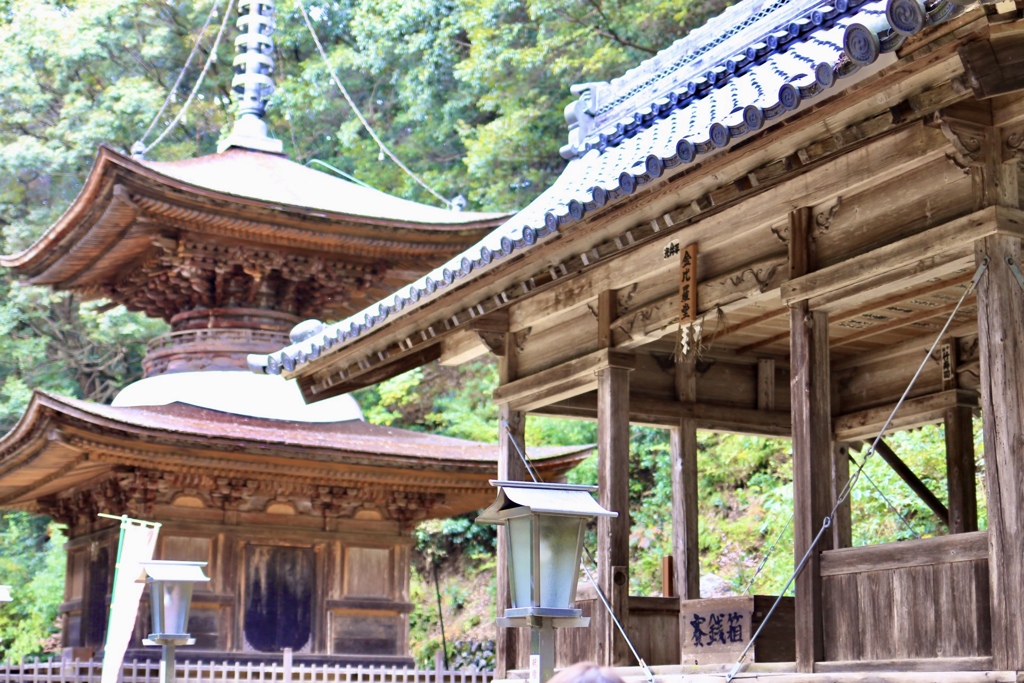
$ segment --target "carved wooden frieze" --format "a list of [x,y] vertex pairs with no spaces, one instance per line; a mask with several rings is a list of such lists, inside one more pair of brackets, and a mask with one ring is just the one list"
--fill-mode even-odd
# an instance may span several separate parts
[[122,302],[131,309],[168,320],[177,313],[202,308],[229,308],[240,307],[275,310],[301,317],[323,316],[343,307],[355,293],[380,283],[387,269],[383,263],[359,264],[322,255],[289,253],[243,245],[218,244],[186,239],[154,239],[154,252],[145,262],[127,272],[119,282],[102,285],[94,294]]
[[349,486],[328,486],[277,480],[214,476],[191,472],[165,472],[140,468],[117,468],[105,479],[93,483],[86,488],[40,501],[40,511],[72,528],[95,519],[98,513],[150,518],[156,505],[171,506],[183,495],[209,509],[227,512],[263,512],[272,503],[290,505],[298,514],[326,518],[353,518],[360,510],[376,510],[382,518],[407,524],[427,518],[437,505],[444,504],[444,493],[402,490],[388,485],[362,483]]

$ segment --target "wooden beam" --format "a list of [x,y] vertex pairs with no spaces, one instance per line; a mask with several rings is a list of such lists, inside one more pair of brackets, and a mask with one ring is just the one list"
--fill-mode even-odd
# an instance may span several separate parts
[[[671,466],[673,533],[673,553],[677,584],[676,595],[685,600],[700,598],[700,563],[698,537],[698,528],[697,451],[696,421],[691,417],[679,418],[676,428],[670,430],[670,458]],[[676,363],[675,369],[677,397],[682,404],[693,405],[697,399],[695,362],[691,359],[682,359]],[[687,636],[688,624],[680,623],[679,637],[684,640]]]
[[1019,285],[1007,264],[1008,258],[1021,263],[1021,239],[994,235],[977,244],[977,260],[988,259],[989,268],[978,284],[978,326],[985,463],[988,483],[989,565],[992,623],[992,652],[995,668],[1002,670],[1024,670],[1024,618],[1020,607],[1024,602],[1024,555],[1021,551],[1020,533],[1024,526],[1024,464],[1020,452],[1020,444],[1024,442],[1024,380],[1024,298]]
[[308,375],[299,376],[297,380],[306,401],[321,400],[335,396],[352,392],[367,387],[439,359],[441,355],[441,344],[434,344],[425,348],[421,348],[412,353],[387,360],[372,366],[366,371],[350,378],[321,388],[314,394],[310,389],[315,379]]
[[608,349],[603,349],[582,357],[577,358],[499,387],[493,394],[493,401],[499,405],[509,404],[513,409],[527,412],[572,396],[594,390],[598,384],[597,374],[602,370],[611,367],[630,369],[635,368],[635,360],[632,354]]
[[[598,584],[624,628],[628,628],[628,578],[630,522],[629,507],[629,369],[621,366],[606,366],[598,371],[598,455],[599,501],[606,509],[618,512],[618,518],[601,517],[598,521]],[[595,616],[596,625],[598,662],[607,666],[621,666],[628,662],[629,648],[606,613],[601,609]]]
[[[949,390],[924,396],[906,399],[890,425],[889,430],[911,429],[927,424],[933,424],[942,420],[947,410],[958,407],[964,407],[969,410],[977,406],[977,394],[970,390]],[[892,412],[895,404],[881,406],[839,416],[834,419],[834,433],[837,440],[844,441],[852,441],[863,440],[875,437]]]
[[999,35],[984,39],[975,40],[959,47],[958,52],[963,63],[969,84],[979,100],[1024,90],[1024,44],[1019,35]]
[[783,303],[789,305],[844,288],[880,274],[910,266],[923,259],[956,250],[968,249],[974,241],[996,232],[999,224],[996,207],[989,207],[953,220],[945,224],[850,258],[836,264],[794,279],[782,285],[781,292]]
[[875,450],[878,454],[908,486],[932,511],[945,526],[949,527],[949,513],[946,507],[917,476],[912,470],[883,439],[877,439]]
[[796,581],[796,662],[798,672],[811,673],[815,662],[824,658],[822,582],[819,570],[820,553],[831,548],[832,538],[827,534],[823,535],[817,547],[812,550],[812,544],[824,520],[831,513],[832,467],[833,454],[830,411],[831,399],[828,346],[828,314],[809,311],[805,301],[791,308],[791,386],[794,496],[794,544],[795,562],[799,563],[806,553],[810,552],[807,563]]
[[821,568],[823,576],[839,576],[845,574],[857,574],[867,572],[903,569],[911,567],[974,561],[988,559],[988,532],[974,532],[969,534],[945,536],[829,551],[823,554]]

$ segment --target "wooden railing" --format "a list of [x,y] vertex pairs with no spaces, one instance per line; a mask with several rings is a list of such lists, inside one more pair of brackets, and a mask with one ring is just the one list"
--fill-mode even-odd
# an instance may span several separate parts
[[991,634],[987,532],[974,532],[889,544],[827,551],[822,554],[821,569],[823,587],[825,659],[832,662],[846,661],[978,658],[991,656]]
[[[284,661],[245,663],[190,661],[179,660],[176,664],[176,682],[181,683],[229,683],[234,681],[280,683],[490,683],[493,678],[493,671],[453,671],[440,668],[423,670],[384,667],[291,663]],[[99,683],[101,679],[101,663],[97,661],[42,662],[38,661],[24,661],[20,663],[0,663],[0,680],[4,683]],[[159,661],[136,661],[123,664],[121,683],[159,683]]]

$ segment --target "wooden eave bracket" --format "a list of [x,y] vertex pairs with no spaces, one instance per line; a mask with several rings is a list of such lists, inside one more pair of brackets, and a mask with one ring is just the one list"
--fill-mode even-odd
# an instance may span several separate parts
[[780,285],[782,302],[789,306],[854,285],[871,277],[904,268],[940,254],[956,251],[971,252],[976,241],[995,234],[1024,237],[1024,211],[1005,207],[990,206],[941,225],[793,279]]
[[597,374],[600,370],[612,367],[633,370],[636,364],[634,354],[608,349],[602,349],[585,356],[577,358],[498,387],[493,394],[493,402],[498,405],[508,405],[512,410],[525,412],[554,403],[567,398],[595,390],[598,384]]

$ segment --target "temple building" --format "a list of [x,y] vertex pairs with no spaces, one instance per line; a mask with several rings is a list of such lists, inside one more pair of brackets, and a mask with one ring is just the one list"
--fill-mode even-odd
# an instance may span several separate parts
[[[162,523],[156,558],[207,561],[211,581],[197,589],[189,629],[198,642],[179,656],[257,658],[291,647],[299,658],[328,658],[338,662],[407,664],[411,529],[419,520],[474,511],[490,502],[497,465],[496,446],[366,424],[350,396],[307,407],[293,382],[250,374],[246,354],[265,353],[320,331],[297,323],[308,317],[345,316],[416,278],[482,237],[505,219],[502,215],[450,211],[402,200],[288,161],[261,119],[270,80],[250,65],[269,60],[267,19],[272,3],[241,2],[250,41],[239,40],[243,67],[234,84],[244,100],[236,127],[219,153],[185,161],[153,162],[101,148],[81,194],[32,247],[0,261],[23,281],[111,301],[169,322],[170,332],[151,341],[144,363],[145,378],[123,389],[110,406],[36,392],[23,418],[0,442],[0,508],[44,513],[67,525],[69,536],[62,639],[69,655],[91,656],[104,644],[119,525],[96,514],[125,515]],[[535,452],[540,470],[556,478],[586,455],[586,448],[555,448]],[[133,646],[140,648],[149,628],[144,603]]]
[[[502,444],[501,478],[528,478],[513,448],[527,413],[597,420],[600,504],[621,514],[598,522],[597,583],[638,650],[632,653],[593,595],[576,596],[592,625],[559,633],[558,666],[588,659],[615,666],[635,665],[637,652],[666,681],[754,678],[806,683],[836,681],[1017,681],[1024,670],[1024,458],[1024,274],[1024,3],[934,0],[745,0],[617,79],[577,86],[578,99],[567,109],[566,169],[548,190],[490,235],[426,276],[298,343],[249,360],[253,370],[296,379],[310,404],[383,380],[430,356],[457,361],[491,352],[501,360],[502,380],[492,398],[511,427]],[[702,600],[699,589],[697,429],[792,438],[795,592],[789,611],[774,614],[753,644],[752,631],[770,609],[754,596]],[[671,432],[673,574],[663,597],[629,595],[629,424],[657,425]],[[897,543],[853,547],[850,488],[864,482],[849,456],[860,447],[865,457],[884,458],[930,507],[949,533]],[[945,425],[946,476],[932,492],[885,442],[889,431],[937,423]],[[526,666],[529,641],[508,629],[498,629],[498,676]],[[981,409],[988,524],[980,523],[971,415]],[[508,577],[499,573],[499,615],[508,603]]]

